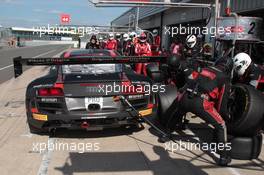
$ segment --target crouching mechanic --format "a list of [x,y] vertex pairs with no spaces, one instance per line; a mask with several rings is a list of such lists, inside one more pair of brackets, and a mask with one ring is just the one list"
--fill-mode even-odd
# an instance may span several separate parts
[[263,92],[264,92],[264,67],[253,63],[251,57],[246,53],[241,52],[243,53],[238,53],[233,59],[233,71],[234,75],[233,77],[233,81],[250,85]]
[[231,159],[228,154],[227,145],[227,134],[226,127],[224,119],[228,115],[227,108],[227,100],[226,96],[228,96],[230,87],[230,82],[228,77],[221,70],[216,67],[198,68],[193,68],[193,66],[189,66],[186,60],[181,60],[174,55],[169,64],[177,70],[184,72],[186,84],[180,89],[176,99],[172,104],[166,114],[170,119],[167,126],[170,130],[174,128],[179,115],[183,116],[188,112],[190,112],[201,118],[214,127],[216,131],[218,145],[222,145],[220,150],[220,146],[218,150],[217,150],[220,155],[220,158],[218,164],[224,166],[231,162]]

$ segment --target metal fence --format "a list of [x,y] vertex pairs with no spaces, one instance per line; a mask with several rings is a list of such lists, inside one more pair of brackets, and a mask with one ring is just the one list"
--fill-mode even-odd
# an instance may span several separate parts
[[12,30],[1,27],[0,30],[0,48],[7,46],[8,46],[8,39],[9,41],[12,36],[11,31]]

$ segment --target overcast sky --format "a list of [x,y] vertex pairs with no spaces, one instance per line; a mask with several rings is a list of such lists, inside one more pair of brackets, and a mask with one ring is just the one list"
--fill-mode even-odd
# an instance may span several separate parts
[[20,27],[31,27],[51,24],[52,25],[59,24],[60,22],[59,14],[64,13],[71,15],[71,24],[86,25],[109,25],[112,20],[120,15],[128,9],[126,8],[97,8],[90,4],[88,0],[0,0],[0,25],[7,27],[15,26]]

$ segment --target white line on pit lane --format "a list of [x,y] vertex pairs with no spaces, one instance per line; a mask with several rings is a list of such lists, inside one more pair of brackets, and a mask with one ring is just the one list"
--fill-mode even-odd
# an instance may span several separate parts
[[2,68],[0,68],[0,71],[13,66],[13,64],[11,65],[9,65]]
[[242,175],[235,169],[230,167],[226,168],[234,175]]
[[42,56],[45,55],[46,55],[55,51],[57,51],[57,49],[52,49],[54,50],[51,50],[47,52],[43,53],[33,57],[33,58],[37,58]]
[[[52,149],[47,149],[43,155],[41,163],[38,171],[38,175],[47,175],[48,173],[48,169],[52,156],[52,154],[54,150]],[[56,139],[54,138],[50,138],[49,136],[48,142],[49,144],[53,144],[54,145],[56,141]],[[58,54],[56,55],[55,56],[55,57],[63,53],[64,51],[69,49],[70,47],[69,48],[64,50]]]
[[[49,51],[38,55],[33,57],[33,58],[37,58],[42,56],[45,55],[46,55],[53,52],[57,50],[58,49],[54,49],[54,50]],[[13,64],[6,66],[2,68],[0,68],[0,72],[1,71],[8,68],[13,67]]]
[[[226,169],[229,170],[230,173],[234,175],[241,175],[236,169],[229,167]],[[194,134],[188,127],[188,131],[187,129],[186,134],[188,134],[194,136],[195,136],[195,132]],[[219,158],[219,155],[213,153],[213,151],[209,150],[212,154]],[[199,139],[195,139],[200,142],[200,139],[198,138]]]
[[48,170],[49,164],[51,160],[52,154],[54,150],[49,148],[49,145],[54,145],[56,141],[56,139],[54,138],[50,138],[49,136],[48,142],[48,146],[43,155],[42,160],[40,166],[40,167],[37,174],[40,175],[46,175],[48,174]]

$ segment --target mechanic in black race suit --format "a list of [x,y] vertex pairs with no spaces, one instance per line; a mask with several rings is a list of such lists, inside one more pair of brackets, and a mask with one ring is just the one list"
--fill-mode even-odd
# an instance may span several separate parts
[[253,63],[251,57],[246,53],[241,52],[236,55],[235,56],[233,59],[233,72],[234,74],[233,81],[250,85],[259,90],[263,92],[264,92],[264,66],[258,65]]
[[218,149],[218,153],[220,154],[220,158],[218,164],[224,166],[231,162],[231,158],[230,158],[226,149],[227,139],[227,134],[226,127],[224,119],[228,115],[227,108],[227,97],[229,93],[230,89],[230,78],[222,71],[216,67],[212,67],[196,68],[185,60],[178,57],[180,56],[173,56],[169,61],[169,66],[173,69],[184,72],[186,82],[184,86],[180,89],[176,99],[172,104],[168,110],[166,114],[170,119],[167,126],[169,130],[175,127],[175,121],[177,121],[177,116],[179,115],[184,116],[187,112],[191,112],[204,120],[215,128],[217,136],[217,140],[218,144],[224,145],[222,150]]
[[121,34],[119,33],[118,32],[115,36],[115,38],[117,42],[117,52],[121,54],[122,56],[122,49],[123,47],[121,38]]
[[198,43],[197,38],[196,36],[191,34],[186,37],[185,46],[183,51],[185,59],[191,58],[192,59],[198,57],[202,53],[202,49]]
[[86,45],[86,49],[99,49],[100,48],[99,43],[97,40],[96,35],[92,35],[90,39],[90,43],[89,41]]
[[202,67],[206,66],[202,64],[197,61],[198,58],[202,56],[203,48],[201,46],[200,42],[195,35],[192,34],[187,36],[185,41],[185,45],[183,49],[183,59],[187,60],[188,62],[192,62],[191,65],[195,65],[197,67],[198,65]]
[[129,40],[130,40],[129,35],[126,33],[123,34],[122,50],[122,55],[128,56],[130,54],[131,50],[131,44]]

